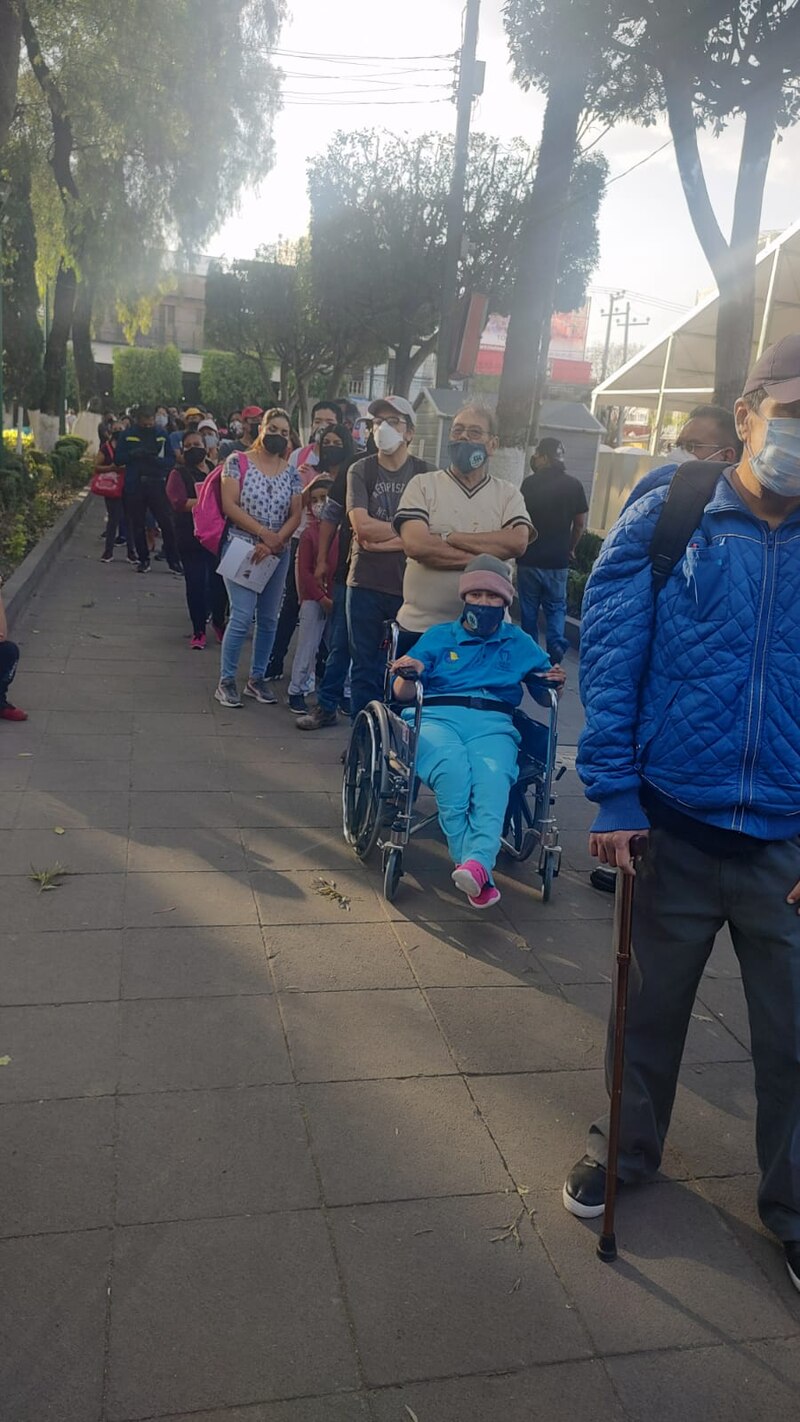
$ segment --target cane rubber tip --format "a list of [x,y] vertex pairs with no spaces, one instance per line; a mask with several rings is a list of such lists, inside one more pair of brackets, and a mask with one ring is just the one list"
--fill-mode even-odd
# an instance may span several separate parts
[[617,1260],[617,1251],[615,1235],[603,1235],[599,1238],[597,1246],[597,1256],[604,1262],[611,1263]]

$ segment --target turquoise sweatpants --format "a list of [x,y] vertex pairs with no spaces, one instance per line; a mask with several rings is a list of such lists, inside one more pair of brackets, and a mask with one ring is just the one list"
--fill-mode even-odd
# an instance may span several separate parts
[[455,865],[473,858],[491,872],[498,854],[510,790],[517,778],[517,752],[520,738],[509,716],[502,713],[447,706],[423,708],[417,763],[417,775],[436,795],[439,820]]

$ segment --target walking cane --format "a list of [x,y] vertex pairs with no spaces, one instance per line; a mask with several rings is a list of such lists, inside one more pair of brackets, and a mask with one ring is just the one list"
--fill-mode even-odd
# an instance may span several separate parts
[[[617,1186],[617,1169],[622,1098],[629,973],[631,959],[633,899],[635,880],[633,875],[619,872],[615,904],[614,937],[616,952],[615,1013],[612,1080],[610,1096],[610,1114],[605,1197],[602,1231],[597,1246],[597,1254],[603,1262],[614,1262],[618,1256],[614,1229]],[[630,845],[631,857],[635,865],[644,856],[647,846],[646,837],[640,835],[632,838]]]

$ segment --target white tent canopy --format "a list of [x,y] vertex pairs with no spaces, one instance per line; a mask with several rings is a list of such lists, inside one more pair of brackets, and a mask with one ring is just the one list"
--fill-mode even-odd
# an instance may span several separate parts
[[[716,330],[719,299],[716,293],[695,307],[683,320],[596,387],[592,397],[592,410],[611,405],[651,408],[657,412],[651,445],[656,448],[664,413],[672,410],[689,412],[696,405],[710,401],[713,391]],[[757,257],[753,361],[767,347],[788,334],[800,331],[800,220],[762,250]]]

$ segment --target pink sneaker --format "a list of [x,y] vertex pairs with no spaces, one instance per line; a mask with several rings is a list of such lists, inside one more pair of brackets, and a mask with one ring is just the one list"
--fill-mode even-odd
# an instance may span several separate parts
[[468,900],[471,907],[478,910],[482,910],[490,908],[494,906],[500,901],[501,897],[500,891],[491,883],[487,883],[478,896],[469,896]]
[[217,642],[221,644],[223,640],[225,631],[225,627],[214,624],[213,629]]
[[485,867],[474,860],[467,860],[454,870],[451,877],[455,886],[469,897],[478,897],[489,880],[489,874]]
[[206,646],[206,638],[204,634],[193,635],[190,642],[190,650],[204,650]]

